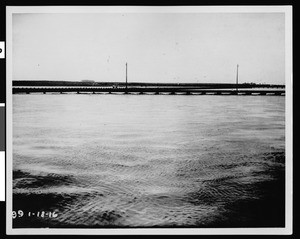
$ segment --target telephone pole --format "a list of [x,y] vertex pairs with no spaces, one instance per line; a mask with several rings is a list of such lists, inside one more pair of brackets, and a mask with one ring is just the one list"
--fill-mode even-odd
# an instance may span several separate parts
[[239,65],[237,63],[237,69],[236,82],[236,89],[238,92],[238,71]]
[[125,87],[127,91],[127,61],[126,63],[126,86]]

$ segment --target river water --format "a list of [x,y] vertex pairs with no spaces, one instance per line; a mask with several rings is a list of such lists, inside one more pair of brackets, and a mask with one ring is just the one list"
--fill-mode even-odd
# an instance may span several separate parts
[[[285,96],[232,96],[128,95],[84,94],[32,94],[30,95],[13,95],[13,209],[24,211],[24,216],[14,219],[14,227],[194,227],[284,226],[283,211],[284,183],[285,151]],[[45,216],[41,217],[27,215],[43,211],[55,213],[56,217]],[[278,202],[275,210],[268,206]]]

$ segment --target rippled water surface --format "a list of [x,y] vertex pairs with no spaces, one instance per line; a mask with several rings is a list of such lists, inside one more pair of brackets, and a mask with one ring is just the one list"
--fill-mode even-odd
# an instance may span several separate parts
[[14,222],[16,227],[155,227],[196,227],[201,226],[206,227],[222,225],[254,225],[260,215],[273,217],[268,210],[264,215],[261,211],[266,200],[277,200],[277,196],[283,194],[278,185],[278,172],[284,172],[285,144],[285,109],[283,96],[201,96],[73,94],[13,95],[13,202],[14,210],[57,212],[57,218],[43,218],[29,217],[17,218]]

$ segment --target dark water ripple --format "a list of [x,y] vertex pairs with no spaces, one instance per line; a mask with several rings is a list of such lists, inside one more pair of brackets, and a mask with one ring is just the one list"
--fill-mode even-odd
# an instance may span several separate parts
[[[261,182],[265,180],[273,180],[272,175],[259,167],[271,167],[263,162],[247,162],[228,164],[220,164],[207,167],[207,171],[212,169],[211,173],[207,174],[193,168],[185,174],[177,174],[178,180],[150,181],[140,176],[139,180],[115,180],[112,184],[99,179],[97,187],[88,187],[85,181],[73,175],[68,176],[55,174],[41,175],[36,175],[18,170],[14,172],[14,188],[15,208],[21,208],[25,206],[28,210],[34,210],[38,207],[42,210],[54,209],[60,212],[59,218],[52,220],[47,220],[50,225],[79,225],[83,227],[95,226],[126,226],[142,227],[155,226],[192,226],[205,224],[214,218],[216,213],[222,209],[225,205],[238,199],[253,200],[258,200],[262,196],[254,190],[256,182]],[[283,152],[265,153],[264,160],[278,165],[282,163]],[[131,178],[137,167],[118,167],[122,168],[118,173],[129,173]],[[254,168],[255,170],[244,170],[240,173],[240,168]],[[31,206],[31,201],[37,201],[42,202]],[[231,170],[231,172],[221,173],[225,170]],[[146,170],[141,167],[140,171]],[[70,190],[73,186],[75,190]]]

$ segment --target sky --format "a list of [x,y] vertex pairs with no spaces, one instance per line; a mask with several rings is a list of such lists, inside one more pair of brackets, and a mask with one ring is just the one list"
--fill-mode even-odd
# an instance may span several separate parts
[[284,13],[127,13],[14,13],[12,20],[12,44],[13,80],[66,80],[71,81],[92,80],[100,82],[115,81],[125,81],[125,64],[128,63],[128,82],[204,83],[236,83],[236,67],[239,63],[239,83],[247,82],[281,84],[285,82],[285,26]]

